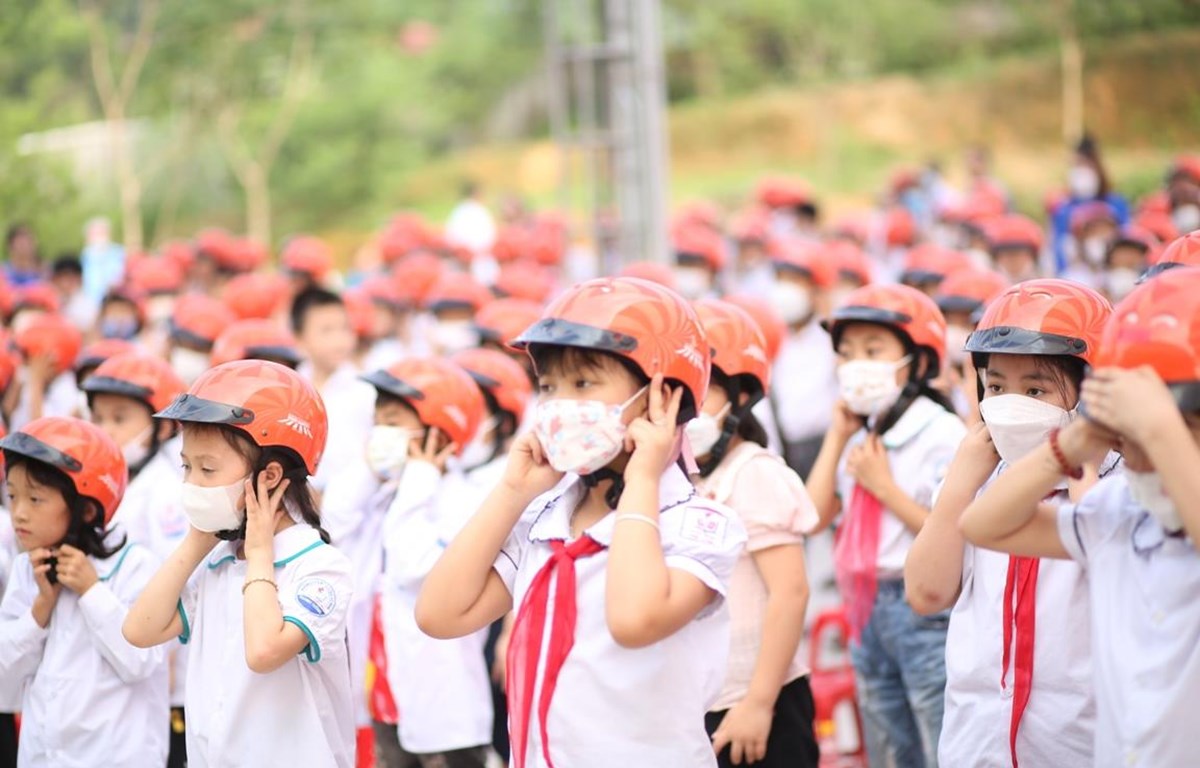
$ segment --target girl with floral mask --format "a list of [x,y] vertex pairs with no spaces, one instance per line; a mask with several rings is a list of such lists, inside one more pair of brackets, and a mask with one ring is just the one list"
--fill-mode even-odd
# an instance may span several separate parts
[[[1081,569],[1091,601],[1089,626],[1061,638],[1064,654],[1074,655],[1077,644],[1090,638],[1090,675],[1084,682],[1095,696],[1094,765],[1187,765],[1195,762],[1200,736],[1193,723],[1200,700],[1200,608],[1200,563],[1195,542],[1200,540],[1200,420],[1197,413],[1200,402],[1200,269],[1180,267],[1147,280],[1116,307],[1094,350],[1088,350],[1094,368],[1082,386],[1080,416],[1049,437],[997,478],[964,510],[959,524],[966,539],[976,545],[1022,557],[1073,561]],[[1068,478],[1082,477],[1116,446],[1126,467],[1099,481],[1076,502],[1058,505],[1041,503]],[[1058,618],[1042,609],[1039,573],[1037,625],[1040,640],[1043,621]],[[1055,717],[1059,723],[1079,715],[1064,710]]]
[[[1093,361],[1103,328],[1112,311],[1108,301],[1091,289],[1067,280],[1032,280],[1013,287],[992,302],[966,345],[980,382],[982,423],[974,426],[955,457],[931,515],[913,545],[905,570],[909,600],[918,612],[929,615],[953,607],[947,642],[947,688],[945,721],[938,753],[941,764],[994,766],[1091,764],[1095,712],[1089,638],[1089,602],[1082,568],[1071,562],[1013,557],[965,545],[957,525],[964,509],[987,485],[1072,420],[1086,365]],[[1109,472],[1119,457],[1112,453],[1102,465],[1090,467],[1086,479],[1056,488],[1045,501],[1055,507],[1077,498],[1101,474]]]
[[815,510],[799,477],[779,457],[766,449],[766,434],[750,409],[766,392],[770,372],[763,335],[748,313],[727,302],[707,300],[694,305],[713,349],[712,376],[700,415],[688,423],[685,431],[700,464],[699,493],[729,506],[740,516],[749,537],[733,571],[729,596],[733,640],[722,692],[705,717],[721,767],[747,762],[765,766],[817,766],[818,750],[813,730],[814,706],[806,664],[799,651],[808,598],[803,534],[817,522]]
[[945,362],[945,321],[935,302],[917,289],[899,285],[865,287],[851,294],[827,323],[839,360],[840,400],[807,486],[824,527],[842,512],[834,558],[836,574],[852,632],[850,654],[857,674],[866,745],[873,765],[936,766],[936,743],[942,720],[946,616],[917,617],[904,599],[903,566],[908,550],[929,514],[933,494],[966,430],[946,398],[930,387]]
[[151,647],[177,638],[188,646],[186,706],[188,757],[211,765],[233,753],[246,763],[265,764],[281,761],[303,765],[352,766],[354,759],[353,705],[346,645],[346,618],[351,592],[350,566],[345,556],[329,545],[308,482],[324,452],[328,427],[324,405],[313,386],[287,367],[252,359],[213,367],[156,417],[181,422],[184,480],[180,500],[191,527],[136,601],[125,620],[122,633],[134,647]]
[[534,430],[516,440],[503,478],[428,575],[415,613],[422,630],[436,637],[469,636],[518,606],[507,656],[509,723],[514,767],[635,764],[716,766],[716,755],[704,728],[704,712],[717,693],[729,647],[728,616],[722,601],[745,534],[732,511],[698,497],[680,464],[684,424],[698,413],[709,380],[710,346],[693,309],[671,289],[635,277],[591,280],[563,293],[514,344],[529,350],[538,373],[539,397]]

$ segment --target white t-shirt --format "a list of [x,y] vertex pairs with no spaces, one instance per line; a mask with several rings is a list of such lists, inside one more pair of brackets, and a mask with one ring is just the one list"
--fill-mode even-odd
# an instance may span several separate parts
[[[927,508],[931,508],[934,493],[943,479],[947,468],[967,430],[960,418],[922,395],[915,400],[890,430],[883,435],[883,444],[887,451],[891,471],[896,484],[917,503]],[[882,515],[877,564],[878,579],[902,579],[905,560],[916,535],[886,507]],[[850,502],[855,482],[845,468],[846,458],[852,449],[866,440],[868,432],[862,428],[850,439],[839,464],[838,491],[844,505]]]
[[[615,766],[716,766],[715,756],[704,726],[704,714],[717,697],[724,679],[730,642],[728,609],[724,600],[734,565],[747,537],[734,511],[699,497],[683,472],[673,465],[663,475],[659,487],[662,546],[668,568],[687,571],[717,593],[719,597],[694,620],[674,634],[648,647],[633,649],[619,646],[610,635],[604,613],[608,550],[576,561],[577,618],[574,644],[561,669],[547,718],[550,750],[555,765],[576,768],[611,768]],[[586,490],[578,476],[568,475],[555,489],[531,503],[510,534],[494,566],[513,595],[514,605],[520,606],[534,578],[553,554],[549,541],[570,539],[570,518]],[[545,768],[535,704],[530,718],[526,766]],[[610,514],[588,529],[586,534],[607,547],[611,543],[615,516]],[[553,600],[548,604],[547,627],[553,619]],[[538,680],[533,700],[537,702],[542,686]]]
[[1131,498],[1125,473],[1119,472],[1099,482],[1077,505],[1063,505],[1058,512],[1059,537],[1070,556],[1083,567],[1092,596],[1091,619],[1093,678],[1097,703],[1095,766],[1143,766],[1147,768],[1196,765],[1200,751],[1200,730],[1196,714],[1200,712],[1200,557],[1190,539],[1167,536],[1161,526]]
[[63,588],[46,628],[39,628],[30,611],[38,592],[28,554],[20,554],[13,563],[10,583],[0,608],[0,696],[6,701],[20,695],[23,716],[18,759],[20,766],[55,768],[90,768],[97,766],[132,768],[166,764],[169,717],[165,647],[134,648],[122,636],[122,626],[129,607],[156,572],[159,563],[148,549],[129,543],[107,560],[89,558],[100,580],[82,596]]
[[773,379],[776,383],[772,397],[775,403],[778,429],[785,441],[799,441],[819,437],[830,427],[832,408],[838,397],[838,387],[836,375],[836,360],[829,334],[814,320],[799,330],[788,335],[782,345],[773,367]]
[[340,551],[322,542],[316,529],[304,524],[294,524],[274,536],[275,580],[284,621],[299,627],[311,640],[300,654],[269,674],[252,673],[245,661],[242,587],[246,577],[246,561],[235,557],[236,543],[220,542],[198,568],[202,574],[186,588],[178,606],[183,622],[181,640],[188,645],[187,750],[190,765],[195,767],[269,765],[349,768],[355,764],[354,714],[347,649],[346,620],[352,588],[349,562]]
[[[358,378],[359,372],[352,364],[345,364],[332,375],[321,388],[320,394],[327,412],[329,430],[325,452],[315,474],[311,480],[313,487],[323,491],[330,480],[350,464],[363,460],[364,451],[374,419],[375,388]],[[303,362],[296,371],[311,381],[311,365]]]
[[496,236],[496,227],[494,219],[488,208],[478,201],[468,198],[457,204],[446,221],[444,232],[447,240],[454,244],[464,246],[476,254],[488,252],[494,243]]

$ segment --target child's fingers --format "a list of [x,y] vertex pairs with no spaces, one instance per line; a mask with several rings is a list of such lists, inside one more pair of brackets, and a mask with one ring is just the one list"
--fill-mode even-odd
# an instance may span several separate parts
[[280,483],[275,490],[269,497],[270,509],[277,509],[285,492],[289,486],[291,481],[285,478]]
[[437,454],[435,463],[439,466],[444,466],[449,457],[458,451],[458,444],[451,442],[440,450]]
[[712,737],[712,740],[714,753],[719,755],[730,743],[728,732],[725,728],[719,727]]
[[683,387],[676,387],[670,393],[670,397],[666,411],[666,424],[673,426],[676,424],[681,406],[683,391]]
[[245,498],[245,502],[246,514],[248,518],[258,513],[258,504],[253,481],[248,478],[244,484],[245,490],[244,494]]
[[438,452],[436,447],[438,438],[440,431],[435,427],[429,429],[426,437],[425,446],[425,456],[436,456]]
[[665,414],[663,391],[663,378],[661,374],[655,374],[649,388],[649,401],[647,414],[652,422],[656,423],[660,423]]

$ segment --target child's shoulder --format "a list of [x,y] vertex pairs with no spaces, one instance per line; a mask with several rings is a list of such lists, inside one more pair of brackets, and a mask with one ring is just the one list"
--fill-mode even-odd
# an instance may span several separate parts
[[697,494],[660,512],[660,527],[664,549],[668,550],[677,549],[689,550],[738,551],[746,539],[746,533],[740,518],[735,510],[724,503]]

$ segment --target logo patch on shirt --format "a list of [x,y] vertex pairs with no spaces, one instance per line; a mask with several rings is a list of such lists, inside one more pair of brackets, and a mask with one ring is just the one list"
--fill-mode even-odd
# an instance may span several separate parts
[[296,590],[297,600],[301,606],[314,615],[323,617],[333,611],[337,604],[337,598],[336,593],[331,583],[324,579],[316,577],[311,577],[301,581]]
[[717,545],[723,542],[728,522],[724,516],[713,510],[699,507],[686,510],[681,529],[681,537],[686,540],[708,545]]

